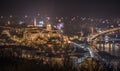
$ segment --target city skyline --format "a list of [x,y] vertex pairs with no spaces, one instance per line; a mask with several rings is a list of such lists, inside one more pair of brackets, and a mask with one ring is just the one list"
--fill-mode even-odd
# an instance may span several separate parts
[[120,17],[120,6],[119,1],[105,0],[51,0],[1,0],[0,3],[0,71],[120,71]]

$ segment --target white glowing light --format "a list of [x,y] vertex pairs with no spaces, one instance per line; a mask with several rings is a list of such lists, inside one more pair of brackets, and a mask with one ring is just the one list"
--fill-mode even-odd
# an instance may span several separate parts
[[19,24],[23,24],[25,22],[21,21],[20,20]]
[[39,21],[39,24],[42,25],[45,23],[43,21]]
[[25,19],[26,18],[29,16],[25,15]]
[[61,22],[61,19],[59,19],[58,22]]
[[120,24],[117,25],[120,26]]
[[40,16],[39,12],[37,15]]
[[102,21],[102,23],[105,23],[105,21]]

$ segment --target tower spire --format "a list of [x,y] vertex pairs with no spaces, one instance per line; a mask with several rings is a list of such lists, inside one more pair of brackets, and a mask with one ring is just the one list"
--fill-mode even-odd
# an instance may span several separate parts
[[34,26],[37,26],[36,19],[35,17],[34,20]]

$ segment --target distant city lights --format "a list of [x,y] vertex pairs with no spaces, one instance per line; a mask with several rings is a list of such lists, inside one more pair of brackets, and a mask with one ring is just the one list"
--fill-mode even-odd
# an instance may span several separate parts
[[3,16],[0,17],[3,18]]
[[47,21],[51,20],[50,19],[50,17],[46,17]]
[[42,25],[45,23],[43,21],[39,21],[39,24]]
[[57,29],[61,30],[64,26],[63,23],[59,23],[57,26]]
[[44,20],[43,22],[42,20],[38,22],[38,26],[44,26]]

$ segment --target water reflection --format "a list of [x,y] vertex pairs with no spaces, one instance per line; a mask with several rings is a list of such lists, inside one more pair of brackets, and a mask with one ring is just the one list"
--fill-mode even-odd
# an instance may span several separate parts
[[96,46],[96,47],[98,50],[107,52],[111,54],[112,55],[116,56],[120,56],[120,43],[113,43],[115,44],[111,43],[98,43]]

